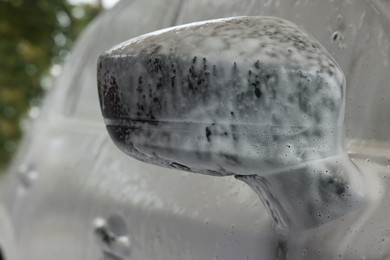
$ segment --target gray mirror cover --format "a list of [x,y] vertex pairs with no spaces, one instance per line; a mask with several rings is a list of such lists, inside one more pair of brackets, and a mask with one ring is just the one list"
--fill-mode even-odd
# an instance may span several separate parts
[[202,22],[170,28],[141,36],[115,46],[100,57],[98,65],[99,96],[103,115],[110,135],[121,149],[132,157],[158,165],[212,175],[248,175],[253,174],[268,175],[285,169],[297,167],[306,162],[334,156],[343,153],[343,130],[345,82],[343,73],[331,56],[316,40],[289,21],[272,17],[237,17]]

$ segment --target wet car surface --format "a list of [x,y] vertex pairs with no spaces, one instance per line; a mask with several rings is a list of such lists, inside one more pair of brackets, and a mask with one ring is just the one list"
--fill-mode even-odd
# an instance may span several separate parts
[[[81,37],[54,88],[47,97],[39,117],[23,142],[7,176],[2,177],[0,188],[0,246],[5,259],[384,259],[390,258],[389,184],[389,134],[390,95],[389,80],[389,17],[383,1],[299,1],[262,1],[258,0],[232,1],[187,0],[155,1],[125,0],[100,17]],[[346,147],[350,156],[359,169],[369,177],[365,181],[371,192],[365,207],[321,226],[288,236],[276,232],[271,217],[256,194],[249,186],[231,177],[203,176],[146,164],[128,157],[116,148],[107,134],[99,107],[96,77],[97,56],[115,44],[139,35],[178,24],[239,15],[255,15],[278,16],[292,21],[306,30],[326,48],[339,64],[346,77]]]

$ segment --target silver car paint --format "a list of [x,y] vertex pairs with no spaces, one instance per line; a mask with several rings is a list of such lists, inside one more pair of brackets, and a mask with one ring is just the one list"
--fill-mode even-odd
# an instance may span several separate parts
[[[56,84],[55,88],[47,97],[40,117],[31,128],[6,176],[1,180],[0,193],[0,245],[7,260],[28,259],[114,259],[120,257],[130,259],[328,259],[338,256],[337,249],[342,252],[342,259],[387,259],[390,237],[388,214],[390,200],[385,200],[389,185],[388,153],[390,105],[380,97],[390,97],[388,65],[389,58],[389,17],[382,1],[273,1],[249,0],[239,1],[205,0],[165,1],[125,0],[99,18],[80,39]],[[372,184],[378,187],[376,202],[361,217],[366,219],[355,226],[329,226],[295,238],[297,243],[290,243],[275,233],[265,209],[254,192],[244,184],[229,177],[221,178],[176,172],[136,161],[123,154],[113,145],[104,128],[98,105],[96,89],[96,59],[100,53],[114,44],[141,34],[176,24],[237,15],[273,15],[289,19],[306,29],[330,51],[346,74],[348,96],[346,125],[349,151],[359,167],[381,177],[381,182]],[[122,251],[116,255],[115,248],[105,248],[96,232],[96,219],[123,219],[130,243],[129,254],[122,257]],[[343,40],[332,41],[332,36],[337,31]],[[365,86],[376,86],[372,90]]]

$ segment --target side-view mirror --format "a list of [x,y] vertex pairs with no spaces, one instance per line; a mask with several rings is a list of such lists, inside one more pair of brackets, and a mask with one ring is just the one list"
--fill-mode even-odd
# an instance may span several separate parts
[[233,175],[250,185],[263,201],[280,230],[297,230],[311,228],[356,211],[369,199],[363,175],[350,160],[344,148],[344,129],[345,79],[342,71],[325,48],[308,34],[289,21],[272,17],[237,17],[195,23],[166,29],[141,36],[120,44],[101,55],[98,64],[98,88],[101,107],[108,132],[115,143],[126,154],[148,163],[192,172],[217,176]]

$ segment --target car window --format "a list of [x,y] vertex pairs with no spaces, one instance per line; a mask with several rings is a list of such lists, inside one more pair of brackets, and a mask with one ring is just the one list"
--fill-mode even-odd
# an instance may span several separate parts
[[[347,80],[346,121],[346,135],[348,139],[390,141],[389,131],[390,127],[388,123],[390,111],[390,105],[386,97],[390,96],[390,89],[387,84],[390,80],[390,74],[386,73],[389,65],[390,57],[384,54],[388,52],[390,40],[387,31],[380,19],[356,18],[359,29],[352,26],[342,28],[338,21],[328,21],[326,16],[322,17],[315,23],[306,23],[314,9],[326,9],[327,5],[309,6],[303,6],[299,16],[292,12],[284,12],[281,8],[277,8],[276,4],[267,6],[263,1],[247,0],[238,4],[234,1],[213,1],[209,0],[195,1],[184,1],[181,7],[181,0],[172,0],[169,4],[159,1],[123,0],[107,15],[101,17],[99,23],[94,23],[93,27],[88,30],[79,42],[57,85],[68,85],[59,88],[68,90],[64,95],[71,97],[65,100],[64,109],[67,116],[91,120],[101,120],[101,116],[96,87],[96,63],[98,55],[115,44],[139,35],[176,24],[221,17],[244,15],[276,15],[291,20],[299,25],[306,24],[304,28],[323,44],[330,52],[344,72]],[[95,38],[95,44],[91,46],[86,44],[88,38]],[[207,11],[210,5],[221,13],[211,13]],[[339,9],[329,10],[329,15]],[[340,35],[335,41],[334,33]],[[363,117],[366,123],[361,123]],[[371,31],[371,27],[377,28]]]

